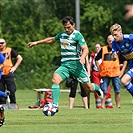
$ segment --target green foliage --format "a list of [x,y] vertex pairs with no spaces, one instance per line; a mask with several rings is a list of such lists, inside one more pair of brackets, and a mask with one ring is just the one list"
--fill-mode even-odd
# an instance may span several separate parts
[[[27,43],[31,41],[41,40],[42,39],[50,36],[54,36],[63,29],[61,22],[61,19],[65,16],[70,15],[75,18],[75,0],[69,1],[71,0],[10,0],[0,0],[0,37],[5,38],[7,42],[7,45],[15,49],[17,52],[23,56],[23,62],[19,67],[16,72],[23,80],[33,88],[47,87],[50,88],[51,86],[51,78],[55,70],[60,64],[60,47],[59,43],[55,43],[52,45],[40,45],[30,49],[27,47]],[[106,37],[110,34],[109,29],[112,24],[117,22],[122,25],[124,33],[133,33],[133,23],[132,19],[128,20],[124,20],[123,16],[125,15],[124,5],[128,3],[132,3],[132,0],[122,1],[119,2],[115,0],[110,1],[104,0],[100,0],[96,1],[92,0],[80,0],[80,26],[81,32],[85,37],[87,43],[91,52],[94,51],[94,44],[99,41],[103,46],[106,42]],[[16,82],[19,89],[28,88],[16,76]],[[64,87],[64,84],[60,85]]]
[[[84,35],[88,42],[90,49],[90,53],[94,51],[95,50],[91,48],[94,48],[93,44],[97,43],[95,42],[101,42],[104,46],[105,40],[105,39],[109,33],[108,33],[107,29],[108,29],[111,23],[112,19],[111,10],[108,8],[106,8],[102,6],[98,6],[97,4],[87,3],[84,9],[84,12],[82,16],[81,17],[81,25],[82,29],[81,29],[84,34]],[[89,32],[86,32],[86,28],[87,30]],[[103,33],[105,34],[102,34]]]
[[[63,28],[60,22],[57,18],[42,20],[42,16],[46,15],[44,14],[40,14],[42,15],[38,16],[39,9],[43,7],[37,4],[39,3],[35,3],[34,5],[38,5],[38,7],[37,14],[32,17],[33,16],[32,12],[30,13],[28,18],[26,11],[27,12],[29,11],[24,10],[24,12],[18,12],[16,11],[19,7],[22,11],[23,10],[22,6],[27,7],[26,9],[28,10],[32,8],[30,5],[32,2],[31,0],[30,4],[27,4],[27,1],[23,2],[15,1],[11,3],[12,5],[10,8],[13,6],[17,7],[12,11],[11,12],[12,19],[10,20],[6,23],[2,23],[3,25],[1,26],[5,27],[5,30],[3,30],[4,37],[7,41],[7,45],[14,48],[17,51],[23,56],[23,61],[20,67],[17,71],[22,78],[29,84],[34,88],[41,87],[50,87],[51,85],[52,84],[48,81],[50,80],[52,76],[52,72],[60,65],[58,60],[60,60],[59,44],[40,46],[30,49],[26,46],[28,42],[42,39],[48,36],[52,36],[56,35],[56,33],[63,29]],[[19,20],[16,16],[22,16]],[[7,18],[3,18],[3,21],[6,21]],[[8,31],[8,33],[4,33],[4,31]],[[20,6],[15,6],[15,4],[17,4]],[[17,23],[15,25],[14,21],[15,22]],[[5,15],[4,12],[3,15]],[[15,43],[16,45],[13,44]],[[52,50],[52,55],[51,53]]]

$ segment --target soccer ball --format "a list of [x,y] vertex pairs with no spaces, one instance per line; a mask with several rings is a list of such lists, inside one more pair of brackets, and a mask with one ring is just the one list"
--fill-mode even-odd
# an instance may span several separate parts
[[43,111],[44,115],[48,116],[52,116],[55,115],[57,108],[56,106],[51,103],[46,103],[46,104],[43,109]]

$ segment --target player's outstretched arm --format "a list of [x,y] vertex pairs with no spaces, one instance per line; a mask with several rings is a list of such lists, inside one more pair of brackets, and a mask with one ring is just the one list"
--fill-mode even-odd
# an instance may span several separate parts
[[46,39],[42,40],[31,42],[28,43],[28,47],[30,48],[38,44],[49,44],[54,42],[55,40],[55,38],[53,37],[47,37],[49,38],[44,38]]

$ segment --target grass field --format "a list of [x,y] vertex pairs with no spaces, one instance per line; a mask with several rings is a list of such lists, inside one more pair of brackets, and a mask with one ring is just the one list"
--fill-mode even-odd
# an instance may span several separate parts
[[114,94],[112,91],[112,96],[114,108],[112,109],[95,109],[95,103],[93,93],[91,93],[91,100],[90,105],[91,105],[90,109],[86,110],[83,107],[82,101],[80,96],[78,93],[75,99],[75,106],[71,111],[68,107],[68,93],[61,93],[59,105],[59,112],[54,116],[50,117],[44,116],[41,109],[32,110],[34,109],[29,110],[28,107],[29,105],[33,105],[36,100],[36,95],[35,91],[31,90],[17,90],[16,94],[17,98],[17,102],[19,106],[19,110],[7,110],[5,111],[6,121],[5,125],[3,125],[0,129],[0,133],[133,133],[133,115],[132,110],[133,106],[132,103],[132,99],[128,92],[124,89],[122,89],[121,92],[121,109],[116,109],[115,107]]

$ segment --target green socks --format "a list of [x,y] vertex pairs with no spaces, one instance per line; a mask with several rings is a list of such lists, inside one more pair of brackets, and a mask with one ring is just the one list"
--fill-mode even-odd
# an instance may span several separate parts
[[58,103],[60,94],[60,89],[59,84],[52,84],[52,92],[53,104],[56,104],[58,107]]
[[103,92],[100,87],[96,84],[92,83],[93,88],[95,92],[96,92],[100,99],[103,99],[104,95]]
[[94,91],[99,91],[100,89],[100,87],[96,84],[92,83],[92,84]]

